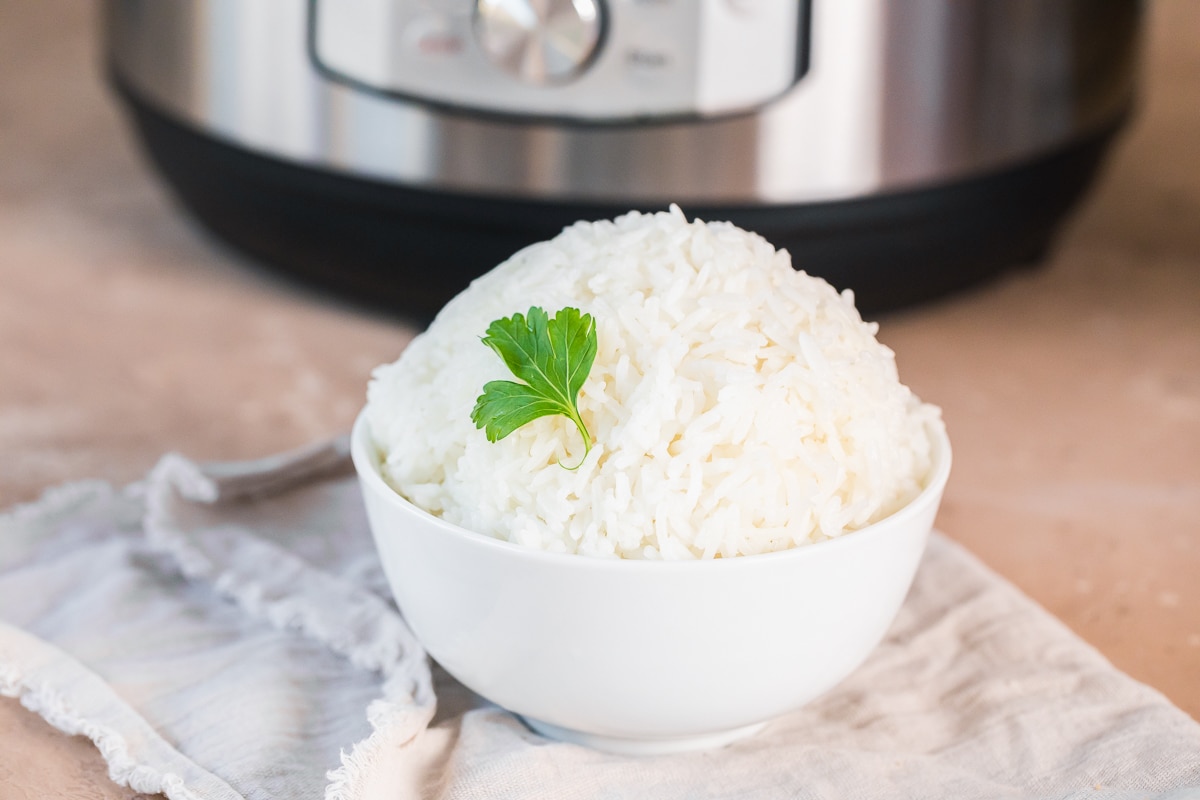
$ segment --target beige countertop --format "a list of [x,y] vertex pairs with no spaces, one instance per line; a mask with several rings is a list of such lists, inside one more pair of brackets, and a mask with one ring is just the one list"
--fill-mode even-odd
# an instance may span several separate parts
[[[942,405],[955,448],[955,468],[938,524],[1134,677],[1157,688],[1194,717],[1200,717],[1200,107],[1200,3],[1162,0],[1152,4],[1142,108],[1099,184],[1046,263],[950,299],[883,318],[881,338],[897,351],[902,376],[923,398]],[[334,303],[259,272],[236,254],[209,239],[181,214],[140,159],[100,75],[92,3],[0,1],[0,453],[0,507],[34,499],[47,486],[90,476],[121,484],[138,478],[168,449],[203,458],[234,459],[285,449],[345,430],[360,406],[369,369],[398,355],[415,330],[411,326]],[[84,740],[61,735],[10,699],[0,700],[0,793],[5,797],[134,797],[106,780],[100,755]]]

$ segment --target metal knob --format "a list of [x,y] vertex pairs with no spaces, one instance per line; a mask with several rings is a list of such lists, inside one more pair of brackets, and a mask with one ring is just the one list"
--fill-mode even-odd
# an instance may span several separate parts
[[583,71],[596,51],[603,25],[603,11],[599,0],[476,0],[473,24],[475,36],[483,51],[493,63],[525,82],[536,85],[545,85],[567,82]]

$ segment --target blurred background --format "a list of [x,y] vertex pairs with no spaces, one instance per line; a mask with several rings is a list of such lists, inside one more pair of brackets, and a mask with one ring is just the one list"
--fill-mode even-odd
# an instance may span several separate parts
[[[215,40],[217,28],[163,10],[187,3],[127,2],[119,20],[102,3],[0,0],[0,508],[35,499],[48,486],[90,477],[121,484],[140,478],[169,449],[203,459],[247,459],[346,431],[360,407],[372,366],[396,358],[443,296],[527,239],[584,215],[684,201],[685,212],[728,216],[789,246],[799,262],[855,287],[898,357],[902,378],[924,399],[941,405],[955,446],[955,467],[938,526],[1047,608],[1124,670],[1200,718],[1200,4],[1160,0],[1143,4],[1140,37],[1124,15],[1134,3],[1075,4],[1092,12],[988,20],[941,14],[938,26],[905,25],[903,15],[822,15],[788,20],[787,58],[743,82],[715,79],[700,46],[671,50],[637,43],[623,67],[650,83],[646,102],[678,116],[665,130],[638,130],[646,106],[622,107],[615,91],[602,111],[626,120],[615,129],[595,132],[574,117],[598,112],[570,98],[561,75],[603,65],[589,45],[588,28],[573,28],[567,54],[522,58],[498,16],[492,53],[514,94],[459,95],[435,81],[405,85],[393,61],[349,29],[314,44],[329,85],[293,108],[261,99],[282,91],[279,74],[223,72],[213,53],[254,54],[250,35],[308,36],[267,13]],[[996,80],[987,32],[1064,31],[1059,42],[1040,41],[1041,68],[1058,76],[1050,93]],[[0,704],[0,735],[29,761],[88,757],[10,701]],[[455,17],[410,32],[418,58],[457,54]],[[840,78],[797,43],[840,41],[863,58]],[[654,72],[664,52],[712,83],[681,89]],[[856,30],[916,43],[911,51],[853,49]],[[121,36],[123,70],[111,83],[102,31]],[[637,28],[595,29],[592,49],[635,36]],[[137,45],[138,25],[168,24],[167,34]],[[387,131],[416,144],[385,159]],[[828,114],[820,128],[800,124],[808,104]],[[689,118],[707,113],[723,121],[698,133]],[[1057,64],[1063,41],[1092,44]],[[495,117],[526,108],[536,124]],[[461,106],[493,103],[480,118]],[[537,107],[546,85],[557,107]]]

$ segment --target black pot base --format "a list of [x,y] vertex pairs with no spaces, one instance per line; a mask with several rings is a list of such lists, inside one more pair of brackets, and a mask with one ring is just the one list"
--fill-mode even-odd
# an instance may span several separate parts
[[[575,220],[611,218],[632,209],[663,210],[673,199],[636,204],[564,203],[423,190],[335,173],[265,156],[206,135],[157,110],[117,83],[147,154],[183,204],[207,229],[269,266],[353,301],[427,320],[470,281],[530,243],[550,238]],[[781,206],[681,204],[690,218],[727,219],[790,251],[796,266],[855,292],[858,306],[867,316],[928,300],[976,283],[1011,266],[1036,261],[1046,253],[1061,222],[1089,185],[1120,122],[1056,151],[1008,169],[931,188],[845,201]]]

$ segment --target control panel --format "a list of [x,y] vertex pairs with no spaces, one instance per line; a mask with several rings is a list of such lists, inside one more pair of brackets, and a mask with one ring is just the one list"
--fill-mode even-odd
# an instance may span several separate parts
[[676,116],[718,116],[752,110],[787,91],[807,70],[809,0],[312,0],[309,27],[311,55],[318,67],[331,78],[362,88],[467,111],[523,117],[543,117],[601,123]]

